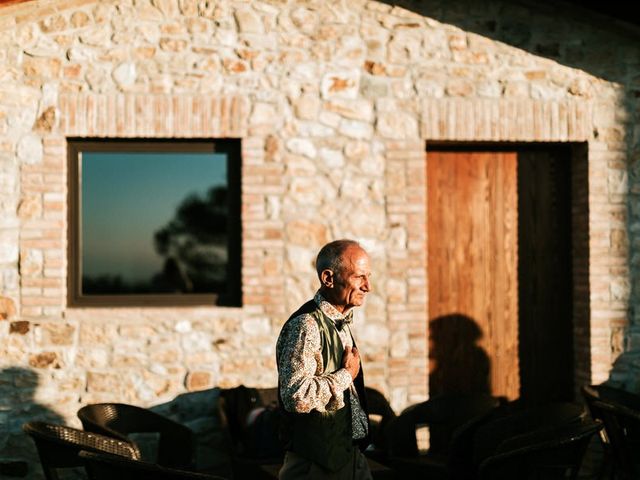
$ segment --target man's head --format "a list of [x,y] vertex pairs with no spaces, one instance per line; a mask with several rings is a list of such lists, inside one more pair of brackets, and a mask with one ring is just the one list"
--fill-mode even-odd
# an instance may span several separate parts
[[355,306],[361,306],[367,293],[371,290],[369,278],[371,273],[368,255],[358,242],[344,239],[331,242],[321,249],[316,260],[316,268],[321,285],[320,290],[323,297],[343,313]]

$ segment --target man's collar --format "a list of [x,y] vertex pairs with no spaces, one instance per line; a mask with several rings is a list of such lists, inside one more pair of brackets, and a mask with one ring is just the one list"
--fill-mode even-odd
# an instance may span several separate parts
[[352,323],[353,317],[353,309],[349,309],[346,313],[341,313],[330,303],[321,295],[319,291],[317,291],[314,297],[315,302],[323,313],[333,321],[340,330],[344,324],[348,325]]

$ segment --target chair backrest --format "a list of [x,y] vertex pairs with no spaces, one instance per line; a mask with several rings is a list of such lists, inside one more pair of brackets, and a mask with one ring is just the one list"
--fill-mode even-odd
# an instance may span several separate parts
[[166,466],[180,468],[192,468],[194,461],[194,434],[189,428],[179,423],[145,408],[121,403],[101,403],[84,406],[80,409],[77,414],[85,430],[94,432],[135,443],[134,434],[141,433],[159,433],[157,448],[157,458],[149,458],[142,449],[144,459]]
[[[600,400],[600,391],[597,385],[584,385],[581,389],[582,395],[585,401],[588,410],[591,416],[595,420],[599,420],[603,421],[603,417],[602,413],[594,403],[595,402]],[[602,439],[605,444],[608,444],[609,442],[608,438],[604,430],[601,434]]]
[[[618,388],[603,384],[597,385],[584,385],[581,390],[589,411],[592,418],[604,421],[603,414],[595,403],[599,401],[610,402],[630,408],[640,412],[640,396],[636,395],[632,393]],[[602,433],[602,439],[605,444],[609,444],[608,434],[605,423],[605,428]]]
[[199,473],[165,467],[157,464],[106,454],[84,451],[80,451],[79,456],[84,464],[90,480],[206,480],[222,480],[220,477]]
[[449,449],[449,454],[446,460],[446,465],[451,477],[455,479],[463,479],[474,478],[476,469],[473,456],[474,448],[474,439],[477,432],[482,426],[504,415],[505,411],[508,411],[509,405],[505,402],[475,416],[455,429],[451,438]]
[[276,387],[268,388],[254,388],[242,385],[222,390],[218,406],[221,422],[226,432],[229,436],[231,456],[250,458],[267,463],[275,463],[281,461],[284,456],[284,451],[279,438],[280,420],[280,414],[278,408],[278,393]]
[[612,401],[616,403],[636,410],[640,410],[640,395],[612,386],[604,384],[600,384],[596,385],[586,385],[582,387],[582,393],[589,407],[590,403],[597,400],[606,401]]
[[84,450],[96,452],[103,452],[133,459],[140,459],[140,452],[136,446],[128,442],[97,434],[88,432],[65,426],[42,422],[29,422],[23,425],[23,431],[32,438],[38,451],[41,463],[45,476],[48,480],[57,480],[57,469],[82,466],[82,462],[78,457],[79,451]]
[[391,421],[388,430],[388,436],[389,456],[398,457],[414,457],[419,454],[416,436],[416,426],[422,424],[429,426],[430,440],[430,452],[447,455],[453,432],[468,421],[493,409],[499,405],[499,399],[488,395],[442,395],[412,406],[406,409],[397,417]]
[[478,428],[473,440],[473,463],[477,466],[486,458],[496,453],[497,449],[501,443],[508,439],[537,430],[558,428],[565,425],[580,424],[586,419],[586,412],[583,406],[567,402],[555,402],[547,404],[511,411],[507,410],[504,415],[500,415]]
[[387,427],[392,420],[396,415],[386,397],[379,391],[370,387],[365,387],[365,392],[367,399],[367,404],[370,423],[370,434],[371,442],[375,449],[380,452],[385,452],[387,443],[386,432]]
[[622,479],[635,479],[640,477],[640,462],[636,461],[637,453],[640,449],[640,410],[636,410],[612,401],[594,400],[593,405],[604,424],[616,471]]
[[586,423],[571,423],[555,427],[542,428],[531,433],[515,436],[503,442],[498,448],[495,454],[485,459],[480,465],[478,471],[478,479],[483,480],[505,480],[509,479],[530,480],[538,479],[553,480],[576,479],[587,447],[591,437],[602,428],[601,422],[588,422]]

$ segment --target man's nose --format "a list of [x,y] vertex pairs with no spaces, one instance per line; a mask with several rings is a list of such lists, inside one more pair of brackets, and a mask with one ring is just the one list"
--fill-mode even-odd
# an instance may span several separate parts
[[371,284],[369,278],[366,278],[365,276],[365,278],[362,289],[366,292],[372,291],[371,290]]

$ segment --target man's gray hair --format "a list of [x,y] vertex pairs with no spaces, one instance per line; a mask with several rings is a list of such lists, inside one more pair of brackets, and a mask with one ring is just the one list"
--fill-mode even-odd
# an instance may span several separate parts
[[342,259],[342,255],[348,248],[355,247],[362,249],[361,245],[357,241],[348,239],[339,239],[331,242],[322,247],[316,258],[316,270],[319,277],[321,272],[328,269],[338,274],[343,268]]

